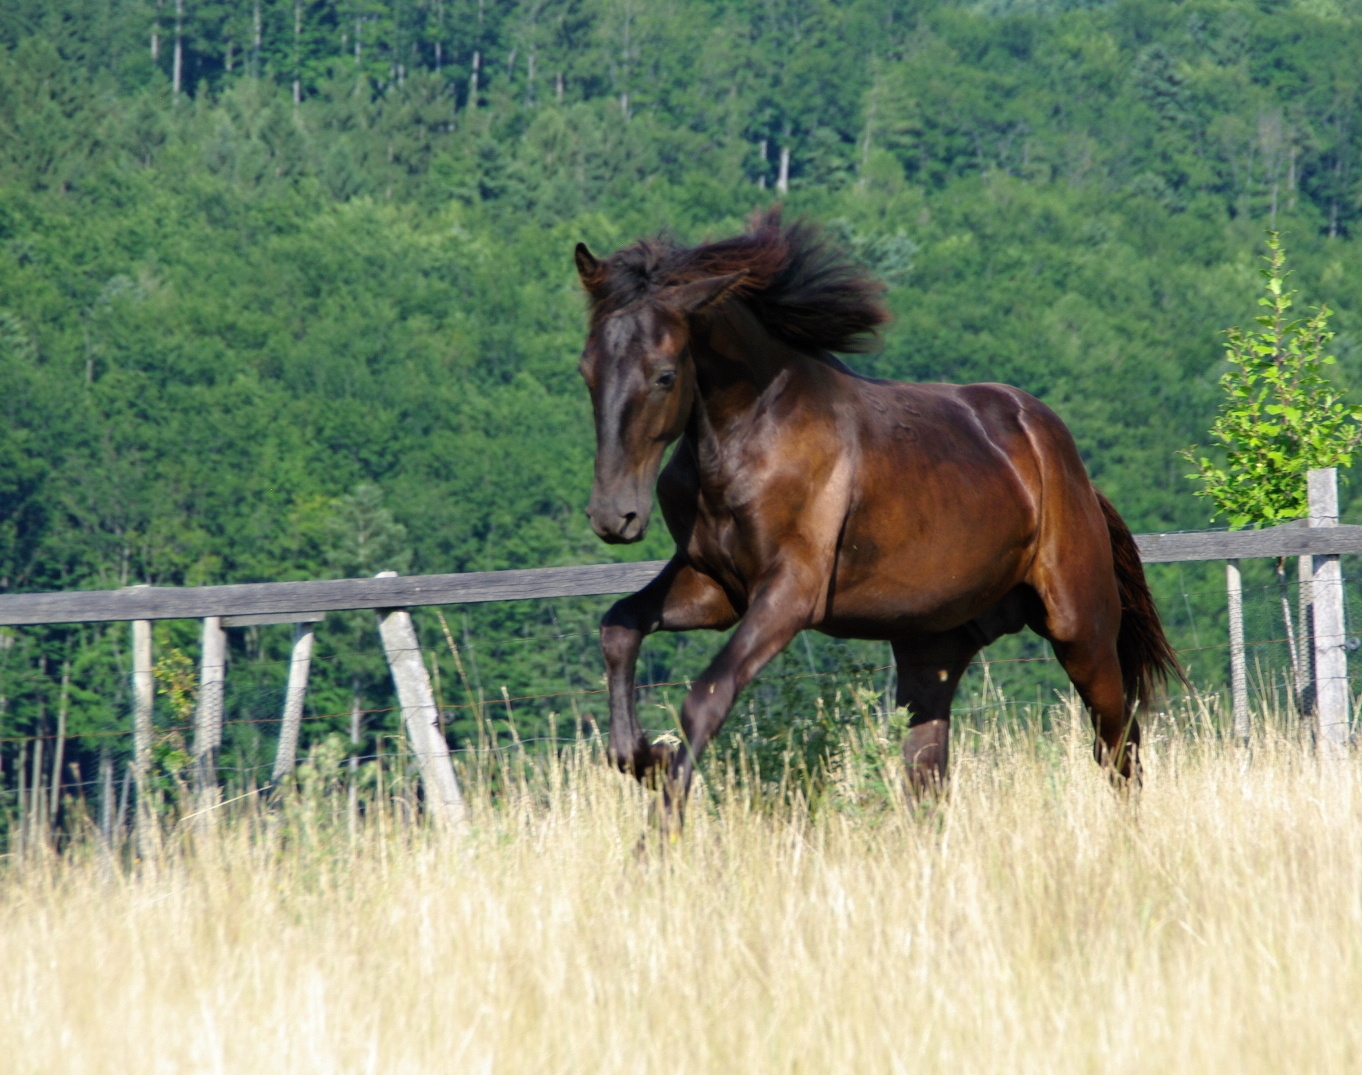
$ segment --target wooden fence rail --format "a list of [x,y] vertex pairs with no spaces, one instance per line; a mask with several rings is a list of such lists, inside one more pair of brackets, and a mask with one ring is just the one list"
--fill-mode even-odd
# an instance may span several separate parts
[[341,610],[377,609],[624,593],[639,589],[656,575],[663,562],[650,562],[488,572],[188,587],[128,587],[122,589],[0,595],[0,625],[20,625],[225,617],[224,626],[243,626],[246,616],[257,622],[290,622],[290,616]]
[[[468,573],[190,587],[133,586],[122,589],[0,595],[0,626],[225,617],[223,626],[244,626],[248,617],[255,622],[291,622],[288,617],[338,610],[378,609],[628,593],[641,588],[659,572],[665,561]],[[1135,537],[1145,563],[1207,561],[1290,556],[1362,553],[1362,525],[1309,529],[1293,523],[1255,531],[1146,534]]]

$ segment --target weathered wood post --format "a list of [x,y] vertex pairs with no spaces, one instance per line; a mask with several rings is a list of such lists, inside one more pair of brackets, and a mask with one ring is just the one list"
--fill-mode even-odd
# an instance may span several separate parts
[[1233,731],[1236,738],[1243,742],[1249,737],[1250,729],[1243,619],[1242,579],[1238,559],[1231,559],[1226,562],[1228,610],[1230,646],[1230,670],[1233,716]]
[[[1330,753],[1341,753],[1349,737],[1349,687],[1347,669],[1343,582],[1339,555],[1315,555],[1312,564],[1312,588],[1316,690],[1317,736],[1321,749]],[[1307,472],[1311,528],[1338,526],[1337,472],[1335,468],[1321,468]]]
[[[451,762],[447,743],[438,728],[438,715],[430,680],[421,653],[410,614],[406,609],[380,610],[380,633],[398,696],[410,745],[418,763],[427,811],[441,824],[451,828],[460,828],[465,821],[465,806]],[[397,572],[382,572],[377,577],[395,577]]]
[[295,626],[291,660],[284,707],[272,780],[276,785],[292,772],[296,764],[302,712],[306,694],[315,636],[315,624],[303,623]]
[[352,834],[357,820],[358,812],[358,775],[359,765],[358,750],[361,740],[360,733],[361,729],[362,711],[358,677],[353,677],[352,682],[352,702],[350,728],[350,740],[352,752],[348,762],[349,776],[347,796],[348,816]]
[[1302,719],[1308,720],[1315,712],[1314,618],[1313,595],[1313,557],[1309,555],[1298,556],[1298,593],[1300,656],[1296,686],[1297,700]]
[[226,634],[220,617],[212,616],[203,619],[200,687],[195,716],[195,735],[193,747],[200,789],[203,793],[216,786],[216,757],[221,746],[225,680],[226,652]]
[[150,768],[153,731],[154,677],[152,658],[152,626],[149,620],[135,620],[132,624],[133,671],[132,676],[133,718],[133,774],[139,795]]
[[113,837],[115,802],[113,762],[109,749],[106,745],[100,752],[98,784],[99,788],[98,827],[106,849],[112,845]]
[[58,818],[63,777],[62,773],[70,695],[70,661],[66,660],[63,664],[53,765],[48,815],[54,831]]
[[152,626],[150,620],[134,620],[132,624],[133,667],[132,676],[133,716],[133,754],[132,765],[129,771],[136,794],[134,821],[139,853],[145,854],[149,851],[146,840],[151,828],[152,806],[148,791],[153,735],[154,675],[152,655]]

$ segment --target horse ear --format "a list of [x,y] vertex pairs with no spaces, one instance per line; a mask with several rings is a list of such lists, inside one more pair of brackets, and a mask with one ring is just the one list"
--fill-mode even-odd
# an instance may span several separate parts
[[706,278],[666,289],[658,295],[658,299],[669,307],[687,314],[696,314],[716,306],[728,299],[747,277],[745,271],[726,275]]
[[600,286],[604,274],[602,262],[592,254],[584,243],[579,242],[576,246],[574,252],[574,259],[578,273],[584,287],[589,291],[594,291]]

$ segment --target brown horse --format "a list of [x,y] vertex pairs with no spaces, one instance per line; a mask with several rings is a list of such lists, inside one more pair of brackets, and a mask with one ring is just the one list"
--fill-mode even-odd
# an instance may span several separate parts
[[[610,753],[618,767],[642,777],[657,765],[670,765],[669,802],[683,803],[697,760],[745,685],[802,630],[890,642],[898,669],[898,703],[911,711],[904,754],[914,786],[930,788],[946,778],[950,702],[973,655],[1000,636],[1028,626],[1047,639],[1093,717],[1098,761],[1126,780],[1137,778],[1140,731],[1135,710],[1178,665],[1161,627],[1131,534],[1111,504],[1092,486],[1069,431],[1045,404],[1009,385],[900,384],[859,376],[827,352],[860,350],[886,316],[878,285],[828,248],[808,225],[783,226],[774,210],[740,237],[687,248],[665,239],[642,241],[600,261],[579,243],[575,262],[590,300],[590,326],[580,368],[593,402],[597,447],[589,520],[598,537],[613,544],[639,541],[648,525],[654,483],[677,551],[656,580],[610,608],[600,629],[610,694]],[[635,710],[635,665],[643,637],[658,630],[727,629],[741,623],[688,693],[681,714],[683,745],[673,758],[645,738]],[[679,439],[675,452],[658,476],[665,447]]]

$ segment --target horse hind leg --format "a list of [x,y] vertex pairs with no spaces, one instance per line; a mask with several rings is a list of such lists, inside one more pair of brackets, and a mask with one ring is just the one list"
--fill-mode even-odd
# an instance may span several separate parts
[[924,638],[898,639],[893,644],[898,680],[896,704],[909,710],[909,726],[903,747],[909,790],[917,796],[936,794],[944,788],[948,774],[951,704],[961,678],[981,644],[965,626]]
[[1094,758],[1123,785],[1141,780],[1138,754],[1141,732],[1139,722],[1129,702],[1116,644],[1121,612],[1114,583],[1108,589],[1087,593],[1072,593],[1057,585],[1035,587],[1046,612],[1030,626],[1050,642],[1055,654],[1091,716],[1095,733]]
[[927,637],[895,640],[893,647],[898,671],[898,704],[910,710],[909,731],[903,746],[910,787],[917,793],[944,788],[948,771],[950,708],[961,678],[976,654],[1003,635],[1021,630],[1038,605],[1030,588],[1018,586],[987,611],[957,628]]
[[1053,643],[1055,652],[1091,716],[1095,732],[1094,757],[1098,764],[1110,771],[1120,784],[1140,783],[1139,749],[1141,730],[1137,717],[1128,703],[1114,638],[1070,643]]

